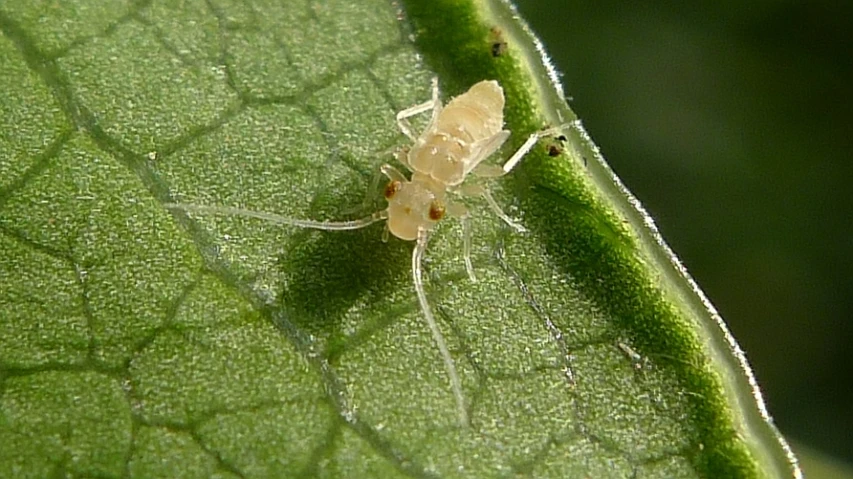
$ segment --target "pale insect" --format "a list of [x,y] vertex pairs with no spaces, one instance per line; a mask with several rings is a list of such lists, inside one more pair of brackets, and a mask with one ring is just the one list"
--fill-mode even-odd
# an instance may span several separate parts
[[[448,193],[482,196],[493,211],[506,223],[521,232],[523,228],[506,215],[486,188],[481,185],[462,185],[468,174],[491,178],[502,176],[512,170],[542,136],[559,134],[559,127],[533,133],[502,167],[481,162],[498,150],[511,133],[503,128],[504,95],[502,87],[494,80],[481,81],[443,106],[439,98],[437,79],[432,80],[432,99],[401,111],[396,116],[399,129],[414,143],[411,147],[401,150],[397,156],[398,160],[412,172],[411,179],[389,164],[382,165],[379,171],[390,180],[383,191],[388,204],[386,209],[352,221],[330,222],[294,219],[270,213],[227,207],[172,203],[164,206],[190,212],[249,217],[298,227],[325,230],[355,230],[386,219],[386,231],[403,240],[418,242],[413,250],[411,267],[416,294],[428,326],[442,357],[455,399],[460,424],[467,427],[468,415],[460,380],[452,357],[427,300],[422,275],[422,261],[427,245],[429,233],[446,214],[457,217],[463,222],[463,251],[466,270],[470,278],[476,281],[471,260],[471,232],[468,208],[447,198]],[[408,118],[428,111],[432,113],[428,125],[419,136],[414,133]]]

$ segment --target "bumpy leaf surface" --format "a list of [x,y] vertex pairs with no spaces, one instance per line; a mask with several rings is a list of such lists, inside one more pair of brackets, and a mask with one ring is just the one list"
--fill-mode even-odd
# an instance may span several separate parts
[[652,263],[630,226],[595,188],[577,148],[551,159],[539,145],[514,175],[491,184],[502,207],[531,230],[523,235],[508,228],[477,198],[467,200],[474,215],[473,261],[480,281],[470,282],[463,267],[461,226],[446,220],[430,243],[425,264],[427,293],[461,374],[472,427],[459,428],[447,374],[415,298],[409,262],[412,244],[395,239],[383,243],[381,224],[350,233],[303,230],[249,219],[173,212],[162,206],[170,201],[249,208],[294,218],[350,219],[383,207],[380,200],[358,209],[379,164],[394,160],[388,152],[407,143],[394,124],[395,112],[429,98],[429,79],[438,72],[447,99],[481,78],[499,78],[507,91],[507,121],[514,134],[502,157],[542,124],[513,52],[495,59],[487,30],[470,6],[453,10],[445,3],[410,2],[405,12],[394,2],[188,0],[179,2],[74,0],[0,3],[0,271],[0,476],[5,477],[613,477],[692,477],[721,471],[747,477],[759,470],[725,406],[719,375],[701,346],[700,331],[648,265]]

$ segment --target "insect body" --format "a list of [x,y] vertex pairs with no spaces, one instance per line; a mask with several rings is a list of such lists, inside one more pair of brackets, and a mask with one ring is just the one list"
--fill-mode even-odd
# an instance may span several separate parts
[[395,236],[404,240],[416,240],[420,229],[431,230],[434,224],[445,216],[446,210],[444,203],[445,190],[441,184],[420,173],[415,173],[412,180],[393,180],[385,187],[385,197],[388,202],[387,213],[388,217],[387,228]]
[[[401,111],[397,115],[397,122],[401,130],[414,144],[398,153],[398,160],[412,172],[411,180],[391,165],[385,164],[379,169],[389,180],[383,192],[388,204],[386,209],[357,220],[336,222],[326,222],[288,218],[279,215],[236,208],[173,203],[165,206],[185,211],[257,218],[270,222],[320,230],[354,230],[386,219],[386,231],[403,240],[417,241],[412,256],[413,282],[421,309],[445,364],[457,406],[460,425],[468,425],[468,416],[460,380],[452,358],[427,300],[422,277],[422,262],[430,233],[437,223],[448,214],[463,221],[465,266],[471,279],[475,280],[470,254],[471,233],[468,209],[464,204],[450,200],[451,195],[467,196],[476,195],[483,197],[495,213],[509,225],[519,230],[524,230],[504,213],[485,186],[462,184],[469,174],[490,178],[501,176],[509,172],[543,135],[554,135],[560,131],[556,128],[532,134],[502,167],[482,163],[485,159],[499,149],[511,133],[503,128],[504,95],[501,86],[495,81],[481,81],[443,106],[439,98],[437,79],[433,79],[431,100]],[[431,111],[431,120],[422,133],[416,136],[407,118]]]
[[436,181],[450,187],[461,184],[469,173],[501,146],[509,136],[510,132],[503,129],[503,115],[504,99],[503,90],[496,81],[483,81],[474,85],[464,94],[455,98],[443,107],[437,97],[437,89],[432,101],[429,105],[433,113],[431,122],[425,131],[417,138],[413,137],[410,129],[405,121],[406,115],[416,111],[418,107],[400,112],[398,118],[401,128],[415,143],[408,152],[406,159],[408,164],[414,171],[426,174]]

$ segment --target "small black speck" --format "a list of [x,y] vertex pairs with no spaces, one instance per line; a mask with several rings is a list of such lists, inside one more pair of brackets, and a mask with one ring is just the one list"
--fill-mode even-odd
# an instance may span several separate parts
[[548,154],[550,157],[554,157],[558,156],[562,153],[562,149],[556,145],[550,145],[548,148]]
[[507,42],[493,42],[491,48],[491,53],[493,57],[499,57],[505,53],[507,46]]

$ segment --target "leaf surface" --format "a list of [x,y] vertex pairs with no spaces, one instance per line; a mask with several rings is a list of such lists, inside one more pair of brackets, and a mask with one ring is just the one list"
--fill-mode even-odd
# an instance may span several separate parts
[[[531,230],[519,235],[493,216],[482,200],[468,200],[474,219],[473,261],[480,281],[473,283],[464,272],[460,224],[444,221],[429,245],[425,266],[427,294],[460,371],[472,427],[460,429],[447,374],[414,296],[409,260],[412,244],[395,239],[383,243],[381,224],[349,233],[303,230],[243,218],[175,213],[162,206],[170,201],[249,208],[296,218],[349,219],[383,207],[377,199],[354,215],[379,165],[394,159],[388,152],[407,143],[394,124],[395,112],[429,98],[429,78],[438,73],[445,100],[485,77],[499,79],[507,93],[506,125],[513,133],[504,158],[533,131],[572,115],[531,65],[530,41],[502,3],[475,6],[460,2],[406,2],[405,8],[385,1],[257,2],[199,1],[177,2],[29,2],[0,5],[0,81],[7,101],[2,103],[0,157],[0,476],[207,477],[482,477],[510,475],[541,477],[753,477],[791,469],[781,445],[741,383],[748,382],[717,324],[618,187],[582,132],[573,129],[563,155],[548,157],[548,139],[511,175],[490,185],[502,206]],[[495,58],[489,22],[500,25],[510,49]]]

